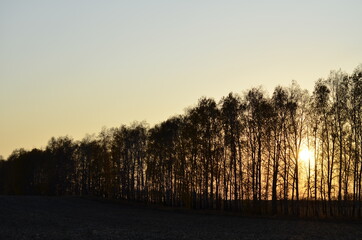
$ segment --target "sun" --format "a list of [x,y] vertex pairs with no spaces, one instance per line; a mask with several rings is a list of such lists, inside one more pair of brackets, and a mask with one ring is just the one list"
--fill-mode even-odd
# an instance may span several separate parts
[[305,163],[308,163],[310,161],[311,163],[314,162],[314,152],[311,151],[307,148],[305,148],[301,150],[299,154],[299,159]]

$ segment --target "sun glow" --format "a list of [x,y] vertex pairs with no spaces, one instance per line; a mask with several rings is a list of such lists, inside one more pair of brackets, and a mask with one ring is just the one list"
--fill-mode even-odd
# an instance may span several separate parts
[[314,152],[309,150],[308,148],[305,148],[301,150],[299,154],[299,159],[305,163],[308,164],[310,160],[311,165],[312,164],[314,163]]

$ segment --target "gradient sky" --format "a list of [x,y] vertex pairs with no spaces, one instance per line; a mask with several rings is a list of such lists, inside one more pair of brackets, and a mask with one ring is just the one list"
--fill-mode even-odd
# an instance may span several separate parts
[[288,86],[294,78],[303,88],[312,90],[315,79],[328,76],[329,71],[341,69],[349,73],[362,62],[362,0],[296,1],[197,1],[146,0],[142,1],[58,1],[0,0],[0,154],[6,158],[14,149],[22,147],[29,150],[35,147],[44,147],[52,136],[70,135],[75,139],[81,139],[87,133],[98,133],[103,126],[116,127],[136,121],[146,120],[151,126],[176,114],[182,114],[185,108],[195,104],[201,96],[214,97],[217,101],[231,91],[240,93],[254,86],[262,85],[270,93],[277,84]]

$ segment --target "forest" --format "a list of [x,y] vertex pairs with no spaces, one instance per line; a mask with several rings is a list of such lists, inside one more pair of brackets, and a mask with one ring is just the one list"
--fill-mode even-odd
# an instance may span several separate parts
[[184,114],[172,117],[152,127],[142,121],[113,128],[103,128],[100,133],[86,136],[77,142],[68,136],[51,138],[45,148],[28,150],[17,149],[5,160],[0,160],[0,195],[57,195],[94,196],[109,199],[118,199],[185,208],[229,211],[247,215],[284,215],[322,217],[362,217],[362,64],[350,74],[340,71],[332,71],[327,78],[317,80],[311,94],[294,82],[288,87],[277,86],[270,97],[262,88],[253,88],[241,94],[230,93],[218,102],[211,98],[202,97],[195,106],[189,107]]

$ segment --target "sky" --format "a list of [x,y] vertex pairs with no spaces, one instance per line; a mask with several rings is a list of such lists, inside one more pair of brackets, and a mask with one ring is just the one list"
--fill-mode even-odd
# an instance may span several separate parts
[[146,121],[152,126],[172,116],[183,113],[187,107],[195,105],[201,96],[211,97],[218,101],[230,92],[241,93],[253,87],[263,86],[270,94],[277,85],[289,86],[292,80],[296,80],[302,88],[312,91],[314,83],[318,78],[328,77],[330,70],[341,70],[351,73],[362,61],[362,0],[296,1],[291,0],[219,1],[186,0],[182,1],[158,0],[113,1],[73,0],[56,1],[0,0],[0,154],[6,159],[14,149],[23,148],[28,149],[45,147],[50,138],[68,135],[79,141],[87,134],[97,133],[104,127],[117,127],[137,121]]

